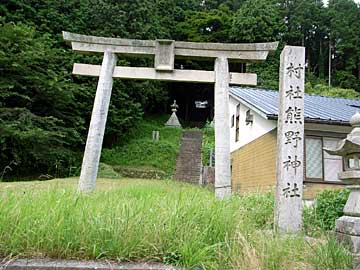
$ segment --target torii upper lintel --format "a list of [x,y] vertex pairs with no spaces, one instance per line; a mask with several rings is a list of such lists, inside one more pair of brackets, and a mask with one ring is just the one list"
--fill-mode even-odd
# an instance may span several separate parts
[[185,57],[196,59],[213,59],[221,57],[224,57],[233,62],[235,61],[242,62],[260,62],[265,61],[269,53],[275,51],[279,42],[259,43],[208,43],[186,42],[170,40],[139,40],[115,38],[98,37],[94,36],[81,35],[68,32],[63,32],[63,36],[64,40],[70,43],[74,51],[83,52],[104,53],[107,49],[117,54],[128,55],[151,56],[155,56],[159,45],[167,46],[166,45],[173,47],[173,55],[180,58]]

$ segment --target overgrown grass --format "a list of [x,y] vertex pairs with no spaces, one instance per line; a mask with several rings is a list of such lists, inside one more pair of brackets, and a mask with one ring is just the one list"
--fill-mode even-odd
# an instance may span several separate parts
[[[173,172],[175,168],[177,154],[179,150],[179,144],[182,131],[181,129],[173,128],[167,128],[164,125],[168,117],[167,115],[159,117],[148,117],[140,122],[138,126],[129,135],[132,139],[124,145],[117,146],[112,149],[103,149],[101,161],[110,165],[117,165],[155,168],[163,171],[170,176]],[[160,141],[152,141],[152,131],[156,130],[160,132]]]
[[[214,153],[215,147],[215,137],[214,128],[209,125],[209,123],[208,122],[202,130],[203,132],[202,157],[204,167],[209,165],[210,157],[210,150],[212,149]],[[215,159],[214,158],[214,154],[213,155],[213,163],[212,165],[214,166]]]
[[113,180],[98,180],[96,193],[88,195],[75,194],[76,179],[64,179],[45,182],[21,183],[0,183],[0,256],[7,256],[68,258],[91,259],[113,259],[123,261],[158,261],[181,266],[185,269],[262,269],[266,270],[311,269],[350,269],[351,259],[348,253],[332,240],[308,244],[302,235],[294,237],[286,237],[275,234],[271,231],[272,223],[273,199],[270,194],[234,196],[228,200],[217,201],[209,190],[174,181],[136,180],[117,179]]

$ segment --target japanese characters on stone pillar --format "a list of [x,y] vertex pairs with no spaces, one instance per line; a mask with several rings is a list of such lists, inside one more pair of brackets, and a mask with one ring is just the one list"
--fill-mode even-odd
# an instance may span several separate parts
[[275,229],[287,233],[295,233],[301,231],[302,221],[302,198],[303,194],[304,156],[304,98],[305,60],[305,47],[285,46],[281,54],[279,86],[279,109],[278,113],[277,154],[277,180],[275,204]]

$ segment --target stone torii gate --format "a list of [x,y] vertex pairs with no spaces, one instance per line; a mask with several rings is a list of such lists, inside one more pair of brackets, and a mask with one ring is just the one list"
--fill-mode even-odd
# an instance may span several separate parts
[[[71,43],[72,49],[79,52],[104,53],[102,65],[74,64],[73,74],[89,76],[98,76],[99,78],[90,124],[83,160],[78,191],[90,191],[94,189],[97,175],[109,105],[112,90],[113,78],[192,82],[203,83],[215,83],[215,116],[215,195],[220,199],[231,195],[230,149],[229,99],[228,90],[229,84],[246,85],[257,85],[257,75],[249,73],[229,73],[228,61],[247,62],[251,61],[256,62],[265,61],[269,53],[276,50],[278,42],[264,43],[240,44],[206,43],[180,42],[172,40],[137,40],[99,37],[63,32],[64,40]],[[175,56],[179,58],[185,58],[215,60],[214,71],[188,70],[180,70],[174,69]],[[155,68],[135,67],[126,67],[116,66],[117,55],[136,56],[146,56],[155,57]]]

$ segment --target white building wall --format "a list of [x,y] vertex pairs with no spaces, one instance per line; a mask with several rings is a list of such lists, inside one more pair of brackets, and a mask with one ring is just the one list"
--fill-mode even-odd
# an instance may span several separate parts
[[234,117],[234,124],[230,129],[230,151],[232,152],[236,150],[250,142],[258,138],[276,128],[278,122],[273,120],[268,120],[254,111],[250,110],[253,117],[253,123],[246,125],[245,118],[246,120],[246,114],[249,109],[247,106],[242,103],[240,104],[239,135],[239,139],[237,142],[235,141],[236,131],[236,107],[240,102],[234,98],[230,96],[229,108],[230,122],[231,125],[233,115]]

